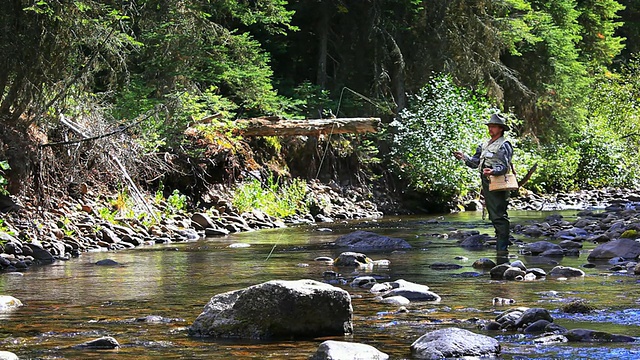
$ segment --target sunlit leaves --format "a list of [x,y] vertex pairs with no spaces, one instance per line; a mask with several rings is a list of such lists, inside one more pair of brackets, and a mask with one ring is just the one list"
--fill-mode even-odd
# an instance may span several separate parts
[[459,150],[469,153],[475,152],[475,148],[486,135],[485,123],[488,116],[489,105],[469,92],[454,86],[449,76],[439,76],[432,79],[421,91],[410,98],[409,107],[391,124],[394,128],[394,145],[392,156],[402,177],[406,178],[415,189],[441,199],[445,199],[457,194],[465,193],[468,187],[477,184],[477,173],[467,168],[452,156],[453,151]]

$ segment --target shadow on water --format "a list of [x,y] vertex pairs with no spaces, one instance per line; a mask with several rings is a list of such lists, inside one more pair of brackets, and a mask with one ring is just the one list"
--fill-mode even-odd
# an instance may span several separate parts
[[[0,349],[14,352],[22,359],[192,359],[267,358],[308,359],[320,343],[330,338],[274,342],[224,341],[189,337],[186,330],[213,295],[275,279],[293,280],[305,278],[322,281],[325,270],[339,271],[347,281],[342,287],[353,295],[354,334],[330,339],[369,343],[394,358],[411,358],[409,345],[427,331],[443,327],[458,326],[477,331],[473,325],[477,320],[492,319],[507,307],[494,307],[491,299],[498,297],[515,299],[518,306],[542,307],[551,311],[556,322],[568,328],[585,328],[640,337],[640,293],[636,276],[608,272],[606,264],[584,269],[587,252],[596,245],[586,244],[579,257],[545,258],[517,255],[517,249],[512,249],[509,260],[520,259],[529,267],[539,267],[548,272],[557,264],[581,268],[588,274],[585,278],[565,280],[549,279],[530,282],[492,281],[487,273],[472,268],[472,262],[484,256],[498,261],[493,249],[471,250],[458,247],[456,241],[443,235],[458,229],[471,230],[492,234],[490,223],[482,221],[479,213],[462,213],[448,216],[387,218],[381,220],[323,224],[244,233],[192,242],[150,247],[120,252],[87,253],[78,258],[44,267],[35,267],[22,274],[0,274],[0,293],[19,298],[26,305],[12,312],[0,314]],[[483,332],[501,341],[503,359],[604,359],[637,358],[640,350],[633,344],[586,344],[534,345],[533,337],[513,333]],[[357,230],[365,230],[406,240],[414,246],[410,250],[367,254],[374,260],[389,259],[391,265],[367,271],[332,267],[313,260],[320,256],[336,257],[341,252],[326,245],[339,236]],[[378,303],[367,290],[352,288],[347,283],[357,275],[376,275],[381,281],[403,279],[427,285],[443,298],[439,304],[413,303],[407,306],[408,313],[397,313],[395,306]],[[114,336],[122,346],[117,351],[77,350],[74,345],[103,336]],[[585,299],[598,310],[590,314],[566,314],[559,310],[563,304],[576,299]],[[512,212],[512,223],[524,224],[543,219],[549,213],[529,212]],[[453,270],[433,270],[429,265],[437,262],[454,263],[463,267]],[[95,266],[95,262],[104,259],[115,259],[121,266]],[[137,320],[152,315],[162,316],[162,322],[143,322]],[[566,218],[575,217],[575,212],[562,212]]]

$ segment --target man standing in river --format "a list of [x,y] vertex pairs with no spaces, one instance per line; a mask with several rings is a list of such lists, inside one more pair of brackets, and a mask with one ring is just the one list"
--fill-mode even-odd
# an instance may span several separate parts
[[493,114],[487,124],[490,138],[487,142],[478,146],[474,155],[470,157],[462,152],[458,151],[454,151],[454,156],[458,159],[463,160],[468,167],[480,169],[482,185],[482,194],[485,200],[485,205],[488,212],[490,221],[494,227],[497,240],[497,252],[506,252],[510,243],[509,237],[510,225],[507,210],[509,195],[509,191],[489,191],[489,175],[503,175],[509,171],[513,152],[513,147],[504,137],[504,132],[510,130],[504,118],[498,114]]

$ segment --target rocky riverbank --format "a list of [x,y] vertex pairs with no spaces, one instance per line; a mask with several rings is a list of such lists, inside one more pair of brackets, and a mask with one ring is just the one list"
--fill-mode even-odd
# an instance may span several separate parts
[[2,221],[0,225],[0,271],[22,271],[33,265],[43,265],[59,260],[67,260],[89,251],[115,251],[150,245],[186,241],[193,241],[205,236],[223,236],[230,233],[280,227],[289,225],[366,218],[378,218],[383,216],[371,199],[371,194],[362,188],[340,187],[334,184],[326,185],[316,182],[309,182],[309,190],[315,200],[310,213],[295,215],[283,220],[274,218],[258,210],[240,214],[233,209],[230,192],[222,188],[210,192],[207,196],[206,208],[199,208],[171,213],[165,210],[170,206],[165,200],[158,201],[150,197],[143,202],[135,205],[142,212],[154,215],[154,224],[146,224],[135,215],[110,218],[104,215],[112,212],[117,204],[117,194],[111,197],[99,196],[88,190],[82,191],[75,197],[53,199],[51,208],[46,209],[36,206],[30,198],[5,197],[2,202]]
[[[207,195],[207,208],[198,208],[173,214],[164,211],[168,205],[165,201],[156,201],[151,198],[139,205],[146,212],[156,214],[157,220],[153,225],[147,225],[134,216],[106,220],[101,209],[113,208],[113,197],[98,196],[88,191],[80,192],[79,196],[51,200],[54,205],[49,209],[43,209],[34,205],[31,198],[4,198],[3,215],[0,225],[0,271],[22,271],[33,265],[46,264],[59,260],[67,260],[89,251],[115,251],[156,244],[196,240],[205,236],[222,236],[230,233],[299,224],[382,217],[378,204],[387,209],[390,202],[388,196],[374,195],[367,189],[309,182],[309,190],[315,200],[310,212],[279,220],[259,211],[239,214],[232,209],[230,192],[221,188]],[[544,196],[528,193],[512,199],[511,205],[513,209],[536,210],[581,209],[605,209],[616,210],[633,208],[640,199],[640,195],[636,191],[622,190],[594,190],[575,193]],[[567,225],[561,223],[541,230],[533,226],[524,229],[516,224],[515,231],[554,237],[554,229],[567,232]],[[465,207],[473,208],[471,201]]]

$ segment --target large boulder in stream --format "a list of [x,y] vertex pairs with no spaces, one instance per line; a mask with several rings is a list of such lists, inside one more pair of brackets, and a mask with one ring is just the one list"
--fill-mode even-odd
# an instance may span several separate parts
[[389,237],[366,231],[359,230],[354,232],[340,236],[334,242],[334,246],[341,248],[346,248],[355,251],[378,251],[389,250],[410,249],[411,245],[403,239]]
[[619,239],[610,241],[599,245],[589,254],[588,259],[589,261],[598,260],[606,260],[617,257],[621,257],[629,260],[637,258],[640,254],[640,242],[626,238],[621,238]]
[[223,338],[266,339],[289,338],[305,338],[325,336],[342,336],[353,331],[352,317],[353,313],[349,292],[325,283],[305,279],[293,281],[275,280],[245,288],[216,295],[208,303],[189,329],[191,336]]
[[499,342],[494,338],[484,335],[474,333],[468,330],[457,328],[445,328],[425,333],[411,345],[411,352],[414,357],[418,359],[438,359],[449,358],[478,357],[496,357],[500,352],[501,348]]

